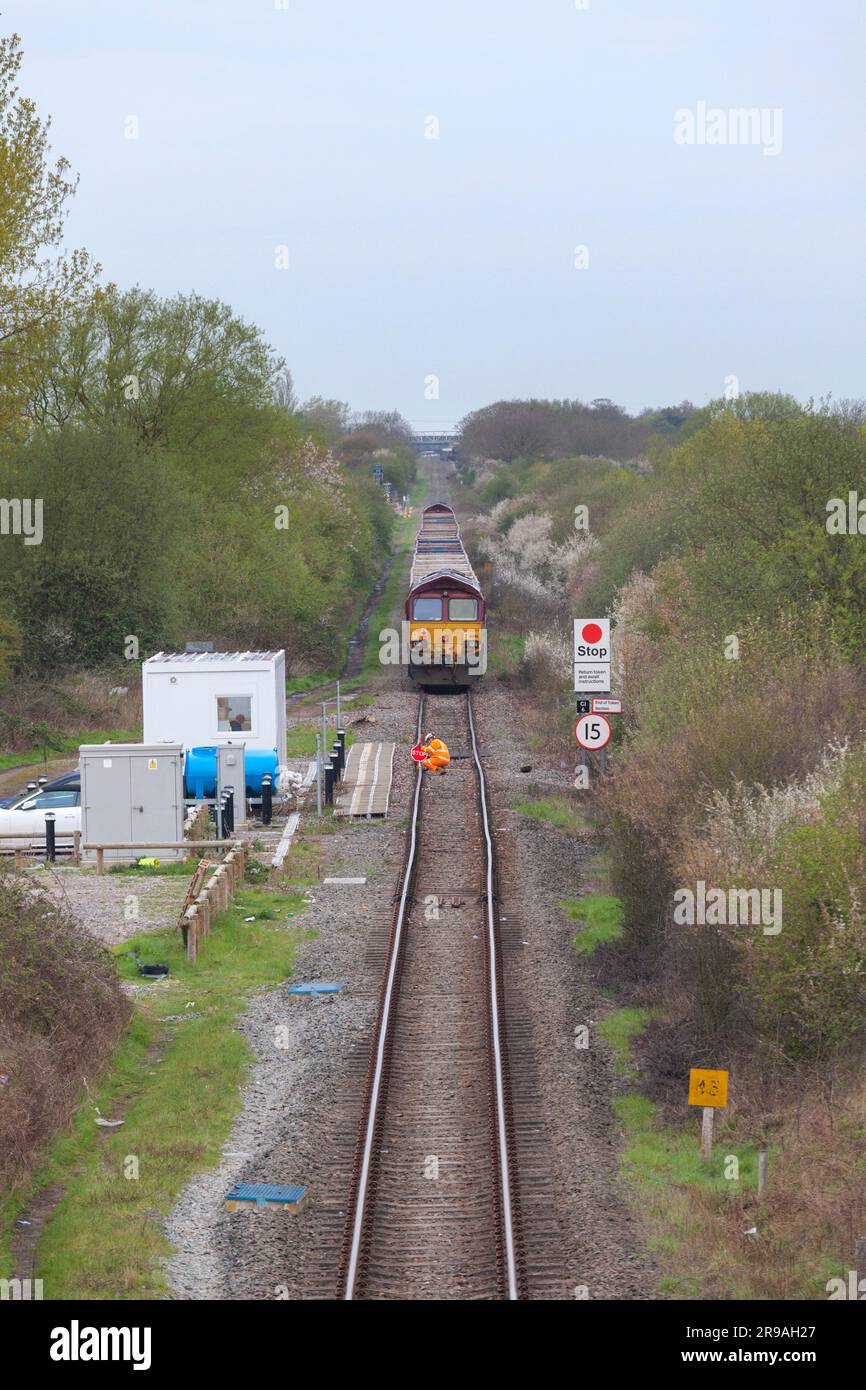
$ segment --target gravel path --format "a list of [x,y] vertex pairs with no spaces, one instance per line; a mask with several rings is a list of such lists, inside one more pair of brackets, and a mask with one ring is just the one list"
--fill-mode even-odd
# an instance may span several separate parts
[[[112,874],[97,875],[94,869],[59,863],[52,867],[31,867],[24,872],[71,911],[93,936],[108,946],[117,944],[133,936],[166,928],[176,923],[189,881],[185,875],[175,876]],[[127,915],[135,911],[138,916]]]

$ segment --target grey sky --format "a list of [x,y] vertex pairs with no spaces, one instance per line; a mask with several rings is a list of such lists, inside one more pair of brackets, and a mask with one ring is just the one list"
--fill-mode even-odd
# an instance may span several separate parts
[[[730,374],[745,388],[784,388],[798,395],[864,395],[864,81],[866,9],[861,0],[729,0],[591,1],[584,11],[571,0],[367,0],[32,0],[4,5],[3,26],[21,33],[25,54],[22,88],[53,121],[52,143],[82,175],[69,224],[69,243],[88,246],[115,282],[216,295],[259,325],[292,367],[300,393],[340,397],[358,408],[395,406],[414,422],[454,422],[467,410],[509,396],[611,397],[628,407],[719,397]],[[674,111],[709,106],[782,108],[782,150],[774,157],[757,145],[676,144]],[[289,246],[289,270],[275,269],[275,247]],[[589,268],[575,270],[575,246],[588,246]],[[439,377],[439,400],[425,399],[425,378]],[[124,138],[129,115],[141,123],[138,140]],[[439,139],[424,138],[429,115],[440,121]]]

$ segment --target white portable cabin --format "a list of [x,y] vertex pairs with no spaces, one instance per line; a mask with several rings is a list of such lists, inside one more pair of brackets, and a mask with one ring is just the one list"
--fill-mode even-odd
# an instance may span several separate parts
[[284,652],[158,653],[142,662],[144,742],[157,743],[166,740],[179,742],[186,748],[242,742],[249,749],[277,749],[281,781],[287,764],[285,666]]

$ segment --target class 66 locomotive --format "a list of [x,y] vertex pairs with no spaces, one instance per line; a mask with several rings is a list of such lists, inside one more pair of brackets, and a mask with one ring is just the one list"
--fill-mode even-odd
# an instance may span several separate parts
[[424,509],[421,528],[416,538],[408,593],[405,606],[403,657],[410,678],[424,689],[466,689],[485,672],[487,663],[487,636],[484,598],[463,546],[454,512],[446,504],[436,503]]

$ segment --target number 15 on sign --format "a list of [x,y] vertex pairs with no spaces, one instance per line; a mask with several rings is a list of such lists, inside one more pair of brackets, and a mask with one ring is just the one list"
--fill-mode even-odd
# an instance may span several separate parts
[[599,750],[605,748],[611,737],[611,725],[603,715],[595,714],[588,714],[582,716],[576,723],[574,731],[577,742],[582,748],[590,750]]

